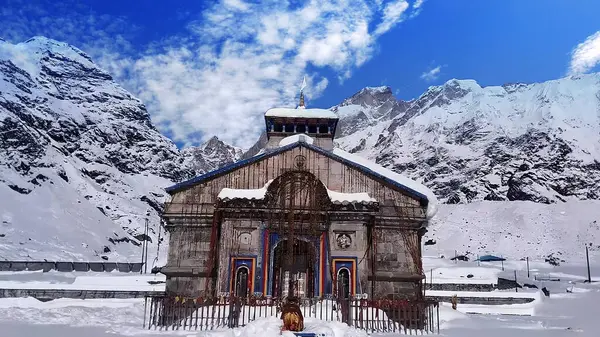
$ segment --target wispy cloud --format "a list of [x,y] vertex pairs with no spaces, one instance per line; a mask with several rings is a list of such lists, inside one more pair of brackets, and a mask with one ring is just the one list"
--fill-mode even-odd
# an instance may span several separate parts
[[434,81],[439,77],[441,70],[442,66],[437,66],[433,68],[432,68],[427,71],[423,72],[420,77],[423,81],[424,80],[428,82]]
[[411,17],[413,17],[419,15],[422,9],[423,5],[426,0],[416,0],[413,4],[413,11],[411,15]]
[[340,80],[350,77],[353,71],[372,57],[377,37],[386,32],[403,19],[402,15],[409,7],[406,1],[392,1],[379,5],[360,0],[310,1],[301,6],[292,7],[281,1],[263,2],[259,5],[239,0],[229,0],[216,4],[203,13],[200,18],[190,24],[193,42],[181,44],[179,40],[165,47],[161,53],[150,53],[135,63],[138,95],[151,107],[154,120],[161,130],[168,130],[174,140],[194,144],[215,133],[224,140],[240,146],[251,146],[262,127],[261,118],[265,110],[274,106],[294,106],[300,79],[306,74],[309,83],[307,95],[311,99],[320,96],[330,82],[318,70],[326,68],[336,71]]
[[403,0],[396,0],[398,1],[393,1],[386,4],[383,11],[383,17],[381,22],[377,26],[374,33],[377,36],[387,32],[398,23],[401,21],[402,16],[409,7],[408,1]]
[[[373,57],[378,37],[387,32],[421,8],[423,0],[405,1],[335,0],[331,1],[309,0],[302,4],[291,5],[287,1],[267,0],[259,3],[241,0],[221,0],[197,15],[186,13],[187,23],[185,31],[178,35],[164,38],[140,49],[129,42],[136,29],[121,18],[112,18],[91,13],[87,7],[76,15],[68,10],[68,5],[53,5],[65,7],[33,15],[9,16],[12,22],[0,24],[0,31],[7,32],[4,37],[10,40],[22,40],[34,35],[42,35],[71,43],[87,52],[103,67],[110,71],[116,78],[145,102],[156,126],[175,141],[190,145],[199,143],[215,134],[226,141],[245,148],[254,142],[262,126],[261,119],[265,110],[274,106],[294,106],[301,77],[307,76],[308,86],[306,94],[309,100],[321,96],[330,80],[322,75],[322,69],[333,70],[339,80],[350,77],[353,71]],[[26,0],[20,4],[32,11],[38,9]]]
[[577,45],[573,50],[571,54],[571,60],[569,70],[569,74],[575,74],[588,72],[596,66],[600,64],[600,30],[594,34],[590,35],[585,41]]

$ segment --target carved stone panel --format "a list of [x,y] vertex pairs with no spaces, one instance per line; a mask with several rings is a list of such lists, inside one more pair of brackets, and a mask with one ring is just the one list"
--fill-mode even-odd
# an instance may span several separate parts
[[352,239],[350,235],[351,234],[344,233],[340,233],[342,234],[337,234],[336,239],[336,243],[338,248],[344,250],[349,249],[352,245]]

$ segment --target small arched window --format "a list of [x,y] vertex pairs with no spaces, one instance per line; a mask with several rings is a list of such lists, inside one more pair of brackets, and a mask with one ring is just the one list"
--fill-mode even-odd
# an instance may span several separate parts
[[248,297],[248,280],[249,272],[248,268],[244,266],[239,266],[236,271],[234,283],[234,295],[237,297]]

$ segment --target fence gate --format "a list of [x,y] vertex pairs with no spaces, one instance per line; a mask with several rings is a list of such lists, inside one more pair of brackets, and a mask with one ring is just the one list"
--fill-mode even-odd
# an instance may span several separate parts
[[[371,300],[329,297],[331,298],[304,298],[300,300],[300,308],[304,318],[309,317],[325,321],[343,322],[353,327],[372,333],[385,333],[426,334],[439,333],[439,302],[422,300],[418,301],[398,300]],[[209,330],[241,327],[257,319],[280,315],[280,309],[283,302],[281,298],[234,297],[211,299],[185,299],[169,297],[151,297],[149,306],[146,311],[144,326],[149,329],[170,330]]]

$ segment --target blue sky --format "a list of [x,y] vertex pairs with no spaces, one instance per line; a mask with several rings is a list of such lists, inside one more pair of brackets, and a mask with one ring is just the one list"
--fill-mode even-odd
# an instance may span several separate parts
[[87,52],[122,84],[145,102],[156,126],[180,146],[195,145],[215,135],[226,141],[242,147],[250,147],[260,131],[262,114],[268,107],[294,105],[302,76],[308,76],[309,107],[331,107],[366,86],[390,85],[398,98],[415,99],[431,85],[439,85],[452,78],[475,79],[482,85],[499,85],[510,82],[540,82],[573,74],[600,71],[600,0],[516,0],[494,1],[468,0],[410,0],[258,1],[236,0],[208,1],[148,1],[137,0],[71,1],[3,0],[0,9],[0,37],[14,44],[39,35],[67,42]]

